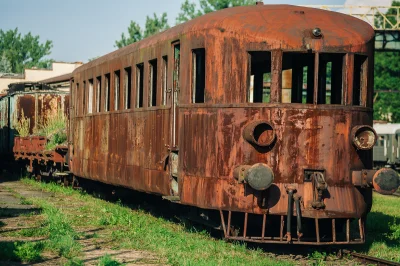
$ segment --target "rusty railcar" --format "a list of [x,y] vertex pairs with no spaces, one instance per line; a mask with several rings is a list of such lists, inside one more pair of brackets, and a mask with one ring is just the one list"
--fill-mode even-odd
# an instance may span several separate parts
[[64,113],[67,117],[69,110],[69,91],[60,91],[53,89],[44,83],[36,82],[26,82],[22,83],[14,83],[10,84],[7,93],[0,98],[0,124],[1,128],[0,137],[0,153],[1,157],[12,160],[13,156],[14,138],[19,135],[16,128],[16,124],[24,117],[29,122],[27,131],[28,135],[32,135],[45,120],[50,119],[60,111]]
[[377,138],[372,126],[373,60],[374,30],[367,23],[343,14],[297,6],[256,4],[252,6],[230,8],[208,14],[121,49],[88,63],[74,71],[72,84],[70,134],[71,171],[76,176],[161,195],[170,200],[210,211],[201,217],[211,218],[217,213],[226,238],[246,241],[303,244],[338,244],[361,243],[365,241],[365,219],[372,203],[372,184],[379,190],[389,192],[399,185],[398,177],[389,172],[372,170],[372,147]]

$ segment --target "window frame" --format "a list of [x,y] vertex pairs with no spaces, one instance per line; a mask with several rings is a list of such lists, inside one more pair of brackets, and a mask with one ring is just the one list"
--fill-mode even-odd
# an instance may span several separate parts
[[[190,67],[191,73],[191,103],[194,104],[200,104],[205,103],[206,81],[206,70],[207,72],[206,63],[206,55],[207,57],[206,49],[203,47],[199,47],[201,48],[196,48],[191,50],[191,69]],[[203,60],[201,67],[203,71],[199,73],[197,70],[198,62],[197,60],[200,54],[201,53],[202,53],[200,58],[204,59]],[[203,85],[202,92],[202,97],[197,98],[199,97],[198,90],[198,84],[199,86]],[[204,82],[199,84],[197,82],[198,78],[201,78]]]
[[145,67],[144,66],[144,62],[136,64],[136,91],[135,108],[143,108],[144,106],[144,71]]

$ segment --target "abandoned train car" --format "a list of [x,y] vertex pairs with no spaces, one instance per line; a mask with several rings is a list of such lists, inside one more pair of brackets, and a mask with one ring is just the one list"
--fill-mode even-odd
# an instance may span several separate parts
[[373,149],[373,159],[375,168],[390,167],[399,170],[400,164],[400,143],[399,139],[400,135],[400,124],[382,123],[377,123],[373,125],[378,137],[378,139]]
[[60,91],[52,88],[46,84],[41,82],[25,82],[21,83],[11,83],[6,93],[0,97],[0,157],[8,162],[13,159],[13,149],[15,136],[19,136],[22,132],[17,132],[23,130],[23,136],[28,136],[34,134],[38,129],[47,119],[51,119],[59,110],[67,115],[69,110],[69,91]]
[[[372,148],[376,140],[376,134],[372,127],[373,56],[374,30],[365,22],[343,14],[303,7],[284,5],[258,5],[230,8],[204,15],[94,60],[80,67],[73,72],[69,134],[70,170],[75,176],[160,195],[177,203],[199,207],[208,219],[218,218],[226,238],[246,241],[303,244],[342,244],[363,243],[365,239],[365,218],[372,205],[372,186],[388,194],[399,186],[399,179],[388,169],[372,171]],[[353,220],[357,222],[357,231],[349,224]]]

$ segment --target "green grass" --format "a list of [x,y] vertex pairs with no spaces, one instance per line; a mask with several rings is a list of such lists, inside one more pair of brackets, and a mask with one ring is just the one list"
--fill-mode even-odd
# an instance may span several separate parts
[[[44,220],[36,227],[24,229],[10,233],[9,236],[18,236],[29,237],[46,236],[48,239],[35,242],[30,242],[22,243],[16,242],[12,245],[8,244],[3,248],[0,247],[3,250],[9,250],[8,255],[9,253],[8,259],[26,262],[32,262],[41,260],[43,251],[50,251],[69,260],[72,264],[70,265],[75,265],[75,258],[81,254],[81,245],[76,241],[79,237],[79,236],[72,227],[69,220],[55,207],[47,200],[36,198],[27,199],[24,197],[19,195],[11,189],[8,190],[21,200],[21,205],[24,201],[27,204],[37,206],[41,208],[41,215],[43,215]],[[3,258],[2,254],[0,252],[0,257]]]
[[48,241],[46,241],[46,248],[56,253],[60,256],[70,259],[74,258],[80,255],[81,249],[80,244],[76,241],[78,238],[78,234],[75,232],[70,223],[62,213],[48,202],[40,199],[36,199],[33,203],[43,208],[43,213],[46,217],[46,222],[47,224],[46,229],[48,232]]
[[42,253],[44,249],[44,244],[41,242],[20,242],[0,242],[0,258],[3,260],[9,260],[29,263],[41,261],[42,259]]
[[387,196],[376,193],[373,194],[373,206],[371,211],[368,215],[367,222],[367,236],[366,234],[367,241],[366,245],[358,249],[369,255],[398,262],[400,262],[400,198],[392,196]]
[[[189,230],[182,224],[177,224],[164,219],[155,217],[142,210],[133,210],[120,204],[113,204],[69,188],[65,188],[52,184],[39,183],[25,179],[24,182],[34,187],[40,188],[48,191],[57,192],[69,197],[67,202],[80,202],[79,208],[71,216],[77,217],[81,215],[79,221],[70,219],[73,225],[82,223],[83,218],[87,224],[110,228],[112,232],[110,239],[114,248],[118,249],[123,248],[155,252],[160,259],[166,258],[168,264],[177,265],[243,265],[251,263],[251,265],[290,265],[291,263],[279,260],[269,257],[260,249],[251,249],[242,243],[229,243],[222,240],[218,240],[210,237],[206,231],[197,232],[195,229]],[[84,212],[90,209],[90,213]]]
[[20,197],[21,203],[20,201],[21,205],[32,205],[33,204],[32,201],[29,200],[24,197]]
[[99,259],[98,266],[121,266],[126,265],[121,263],[120,263],[112,258],[109,254],[106,254]]
[[[246,264],[257,265],[288,265],[292,263],[269,257],[260,249],[252,249],[241,243],[230,243],[210,237],[208,231],[197,231],[192,227],[174,223],[162,218],[155,217],[142,210],[133,210],[120,204],[110,203],[70,188],[65,188],[55,184],[46,184],[24,179],[25,183],[44,190],[62,194],[58,200],[39,204],[43,209],[45,213],[56,212],[50,215],[56,220],[51,223],[56,226],[54,231],[49,230],[50,235],[59,236],[52,239],[59,239],[53,242],[62,243],[54,250],[60,250],[61,246],[66,248],[60,254],[70,259],[68,265],[80,265],[80,260],[73,261],[71,254],[79,257],[79,247],[74,246],[78,235],[73,231],[73,226],[94,226],[109,230],[108,240],[111,247],[117,249],[127,249],[144,250],[154,252],[161,261],[174,265],[242,265]],[[359,251],[369,255],[400,262],[400,202],[399,198],[374,193],[373,208],[367,219],[367,244],[355,248]],[[329,256],[333,256],[330,251],[319,251],[311,248],[308,257],[309,261],[319,265],[327,263]],[[56,205],[69,204],[70,208],[74,203],[77,208],[58,209],[58,215]],[[108,256],[104,256],[101,261],[113,260]],[[69,227],[61,222],[67,220]],[[65,240],[62,236],[68,236]]]
[[24,228],[17,231],[14,231],[3,233],[2,236],[13,237],[44,237],[48,236],[48,232],[46,229],[46,227],[35,227],[31,228]]

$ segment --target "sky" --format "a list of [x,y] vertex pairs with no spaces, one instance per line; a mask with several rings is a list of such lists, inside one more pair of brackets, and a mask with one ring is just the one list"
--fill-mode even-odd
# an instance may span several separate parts
[[[185,0],[119,0],[115,1],[105,0],[70,0],[66,1],[56,0],[0,0],[0,28],[4,31],[17,28],[23,34],[30,32],[34,35],[39,35],[41,42],[50,39],[53,43],[52,53],[48,57],[56,61],[73,62],[86,62],[91,58],[106,54],[115,50],[115,41],[120,39],[122,32],[126,32],[131,20],[135,21],[143,28],[147,15],[151,16],[154,13],[159,16],[165,11],[168,15],[169,26],[175,25],[175,19],[179,13],[181,4]],[[392,0],[264,0],[264,4],[322,5],[384,5],[390,5]],[[191,0],[197,3],[199,0]]]

